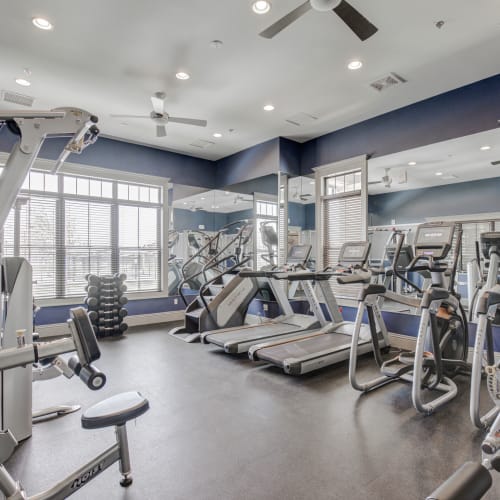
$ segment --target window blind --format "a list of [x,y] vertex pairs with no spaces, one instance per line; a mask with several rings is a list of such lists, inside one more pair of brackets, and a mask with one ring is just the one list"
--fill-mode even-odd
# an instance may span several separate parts
[[161,291],[162,239],[162,187],[120,182],[112,180],[65,174],[52,175],[45,172],[31,171],[10,213],[4,229],[4,256],[23,256],[29,260],[33,268],[34,296],[42,299],[81,296],[85,294],[85,275],[89,273],[101,274],[126,273],[128,277],[127,284],[129,292]]

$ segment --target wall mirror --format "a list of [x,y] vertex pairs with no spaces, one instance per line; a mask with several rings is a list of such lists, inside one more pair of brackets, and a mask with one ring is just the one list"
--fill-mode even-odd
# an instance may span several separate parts
[[[474,292],[475,284],[480,277],[477,262],[476,242],[482,233],[500,229],[500,132],[496,129],[368,160],[369,198],[369,237],[372,242],[371,260],[373,264],[382,262],[385,256],[385,246],[389,239],[392,230],[395,226],[407,233],[407,242],[411,244],[417,224],[428,221],[456,221],[463,232],[462,246],[458,261],[457,285],[464,305],[468,306]],[[480,256],[481,271],[485,272],[484,257]],[[395,285],[399,291],[406,292],[407,286]],[[452,248],[447,260],[451,261],[454,249]],[[422,282],[423,278],[412,276]]]

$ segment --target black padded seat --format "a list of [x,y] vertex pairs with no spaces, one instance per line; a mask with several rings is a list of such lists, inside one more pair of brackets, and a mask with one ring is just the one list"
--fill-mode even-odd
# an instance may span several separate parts
[[94,429],[112,426],[123,425],[128,421],[137,418],[149,409],[149,401],[138,392],[126,392],[111,397],[98,403],[87,409],[81,418],[82,427],[85,429]]

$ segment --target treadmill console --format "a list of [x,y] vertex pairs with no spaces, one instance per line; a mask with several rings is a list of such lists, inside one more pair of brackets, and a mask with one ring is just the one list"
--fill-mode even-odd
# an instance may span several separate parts
[[455,223],[451,222],[439,222],[435,223],[425,223],[418,226],[414,242],[414,249],[415,257],[429,257],[435,260],[441,260],[446,258],[451,248],[455,229]]
[[490,259],[490,250],[500,256],[500,232],[487,232],[480,234],[480,245],[481,251],[485,259]]
[[300,265],[305,266],[309,258],[312,249],[312,245],[293,245],[289,250],[287,260],[287,265],[293,266]]
[[358,241],[354,242],[348,242],[343,244],[340,251],[339,258],[339,265],[344,267],[363,266],[367,263],[370,248],[370,243],[365,241]]

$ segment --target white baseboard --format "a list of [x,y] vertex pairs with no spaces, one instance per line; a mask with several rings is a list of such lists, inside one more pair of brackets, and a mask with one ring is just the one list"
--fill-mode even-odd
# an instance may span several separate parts
[[[149,325],[182,320],[184,317],[184,310],[177,310],[179,311],[174,311],[128,316],[125,320],[130,327]],[[52,324],[37,326],[36,330],[39,334],[41,338],[47,338],[60,336],[69,334],[67,323],[55,323],[57,324]]]

